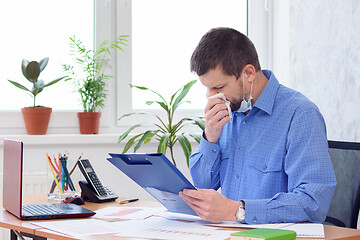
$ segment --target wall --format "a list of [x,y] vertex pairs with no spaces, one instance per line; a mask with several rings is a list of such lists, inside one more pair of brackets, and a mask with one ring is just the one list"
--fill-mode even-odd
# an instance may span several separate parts
[[316,1],[300,0],[293,0],[289,2],[290,55],[289,64],[290,80],[285,84],[303,93],[318,105],[326,121],[329,139],[337,140],[360,141],[360,26],[360,1],[354,0],[320,0]]

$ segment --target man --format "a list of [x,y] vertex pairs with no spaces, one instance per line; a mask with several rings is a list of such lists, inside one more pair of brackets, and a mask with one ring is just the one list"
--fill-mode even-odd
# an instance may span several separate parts
[[[231,119],[226,103],[221,97],[209,98],[205,110],[205,129],[198,149],[190,158],[190,171],[197,190],[186,189],[179,194],[202,219],[212,222],[235,221],[251,224],[286,222],[313,222],[322,223],[325,219],[336,184],[336,181],[328,151],[325,122],[318,108],[302,94],[280,84],[272,72],[268,70],[261,70],[256,50],[252,42],[242,33],[230,28],[217,28],[211,30],[203,36],[191,58],[191,70],[197,74],[202,84],[207,88],[209,97],[221,93],[229,101],[232,113]],[[216,191],[221,187],[221,194]]]

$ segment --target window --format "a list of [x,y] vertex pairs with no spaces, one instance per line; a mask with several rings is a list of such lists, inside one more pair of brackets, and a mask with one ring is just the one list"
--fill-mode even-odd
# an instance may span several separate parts
[[[30,60],[39,60],[44,57],[51,57],[48,65],[40,77],[46,82],[63,75],[61,64],[68,62],[65,58],[70,58],[68,37],[74,34],[90,46],[94,37],[96,43],[114,38],[119,35],[130,34],[130,41],[124,52],[113,54],[111,59],[115,64],[110,71],[114,78],[109,84],[109,94],[104,109],[102,109],[101,132],[115,132],[128,123],[119,123],[115,120],[123,114],[143,107],[146,98],[143,91],[130,90],[129,83],[147,86],[167,96],[189,81],[198,78],[190,72],[189,62],[192,52],[203,34],[213,27],[226,26],[235,28],[243,32],[247,32],[247,0],[196,0],[174,1],[156,0],[152,1],[138,0],[124,0],[110,1],[106,0],[52,1],[45,0],[29,1],[21,0],[20,2],[6,1],[0,4],[0,17],[5,27],[4,32],[8,34],[0,40],[4,56],[1,61],[1,68],[7,71],[0,71],[0,134],[26,133],[19,108],[32,105],[32,98],[9,83],[7,78],[26,84],[26,79],[22,76],[20,65],[23,58]],[[77,103],[77,97],[70,82],[65,82],[49,87],[37,97],[37,104],[53,107],[48,133],[78,133],[76,112],[82,108]],[[193,104],[184,104],[182,114],[201,115],[206,100],[204,88],[199,81],[189,93],[188,98]],[[64,39],[63,43],[56,43],[60,38]],[[81,25],[78,30],[74,30],[77,24]],[[257,19],[259,15],[255,13],[253,19]],[[253,11],[250,4],[248,12]],[[17,101],[9,98],[16,96]],[[4,53],[8,48],[11,53]],[[160,89],[160,84],[166,88]],[[153,81],[160,79],[158,83]],[[60,58],[59,54],[65,56]],[[21,18],[21,23],[17,22]]]
[[[190,58],[192,53],[203,35],[212,28],[217,27],[232,27],[246,34],[247,32],[247,0],[226,0],[222,1],[214,0],[179,0],[175,1],[161,0],[132,0],[131,20],[132,24],[132,83],[136,85],[145,86],[154,90],[167,97],[164,99],[170,99],[171,94],[188,82],[198,78],[196,75],[190,72]],[[191,104],[184,104],[181,108],[190,109],[203,109],[206,103],[206,90],[199,81],[192,88],[187,97]],[[155,100],[151,93],[133,89],[132,100],[132,105],[133,109],[150,108],[144,103],[148,100]],[[150,107],[157,107],[156,103]]]
[[[26,59],[30,61],[38,61],[45,57],[49,57],[49,62],[46,68],[40,75],[40,79],[45,81],[45,83],[65,75],[62,70],[62,64],[68,63],[71,58],[69,48],[69,37],[74,35],[81,40],[88,46],[92,47],[94,36],[94,2],[87,0],[80,0],[76,1],[66,0],[55,0],[51,1],[45,0],[30,1],[24,0],[17,1],[2,1],[0,5],[0,21],[3,27],[2,32],[8,34],[3,34],[0,40],[0,46],[2,46],[2,58],[0,58],[0,63],[2,71],[0,71],[0,91],[1,99],[6,99],[6,101],[0,101],[0,110],[18,110],[23,107],[32,106],[33,102],[31,95],[17,88],[8,82],[7,79],[16,81],[30,89],[32,86],[30,82],[26,80],[21,71],[21,65],[22,59]],[[81,104],[73,104],[78,102],[78,94],[74,93],[72,83],[62,81],[43,90],[36,98],[36,105],[41,105],[51,107],[55,110],[81,110]]]

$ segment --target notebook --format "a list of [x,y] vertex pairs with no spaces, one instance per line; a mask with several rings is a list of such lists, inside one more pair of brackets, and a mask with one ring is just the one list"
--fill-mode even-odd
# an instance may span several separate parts
[[22,220],[44,219],[61,218],[88,217],[94,215],[95,212],[71,203],[47,204],[42,204],[22,205],[22,195],[23,151],[23,142],[9,139],[4,139],[3,152],[3,208]]

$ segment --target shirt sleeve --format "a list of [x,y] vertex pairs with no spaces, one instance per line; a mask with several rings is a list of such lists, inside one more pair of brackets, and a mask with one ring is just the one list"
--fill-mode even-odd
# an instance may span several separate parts
[[288,133],[285,159],[284,170],[288,177],[288,192],[282,192],[275,194],[271,199],[242,199],[245,203],[245,222],[249,224],[275,223],[284,222],[310,222],[321,223],[325,220],[336,185],[336,180],[329,154],[325,123],[323,118],[320,113],[315,107],[308,109],[299,109],[295,111]]
[[218,143],[210,143],[202,136],[199,147],[196,152],[191,155],[189,159],[189,166],[191,175],[195,186],[199,188],[213,189],[217,190],[220,186],[220,180],[219,176],[220,166],[220,147]]

